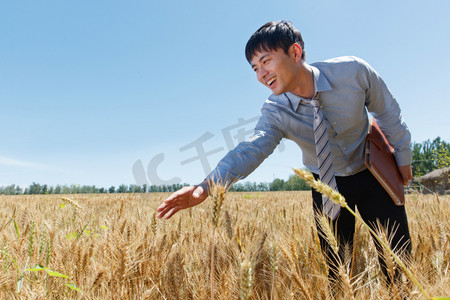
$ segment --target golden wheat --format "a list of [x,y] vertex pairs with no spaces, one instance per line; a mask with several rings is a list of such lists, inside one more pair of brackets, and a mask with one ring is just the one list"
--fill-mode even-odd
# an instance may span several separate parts
[[[62,205],[61,196],[54,195],[28,196],[0,196],[0,299],[178,299],[210,299],[211,256],[214,260],[214,299],[236,299],[242,296],[254,299],[326,299],[331,297],[328,286],[327,266],[319,248],[316,232],[310,192],[261,192],[256,193],[228,193],[221,206],[224,214],[223,222],[218,218],[217,227],[211,222],[213,216],[212,201],[208,200],[201,205],[179,213],[169,220],[153,222],[154,209],[169,195],[161,193],[149,194],[68,195],[64,197],[79,205]],[[407,208],[412,239],[412,255],[410,269],[426,291],[433,296],[449,294],[450,288],[450,244],[450,196],[407,195]],[[340,274],[343,293],[337,298],[374,299],[390,299],[393,291],[386,286],[378,264],[377,254],[369,233],[357,222],[354,242],[353,267],[343,262]],[[409,290],[399,283],[396,287],[398,297],[420,298],[420,293],[414,285]],[[211,252],[211,236],[215,229],[214,250]],[[18,282],[22,284],[18,292]]]

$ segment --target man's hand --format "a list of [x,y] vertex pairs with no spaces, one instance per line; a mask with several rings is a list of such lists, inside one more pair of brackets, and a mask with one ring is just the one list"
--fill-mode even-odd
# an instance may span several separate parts
[[412,174],[412,170],[411,163],[410,165],[402,166],[398,166],[398,168],[403,179],[403,183],[405,186],[407,185],[409,180],[410,180],[413,178]]
[[203,202],[208,196],[207,182],[203,182],[199,185],[185,187],[175,192],[164,201],[157,209],[159,219],[165,216],[165,219],[168,219],[181,209],[185,209],[199,204]]

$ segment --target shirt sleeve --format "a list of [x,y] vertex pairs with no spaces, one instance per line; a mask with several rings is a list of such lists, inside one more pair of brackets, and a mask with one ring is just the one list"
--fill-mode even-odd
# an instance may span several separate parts
[[248,141],[240,143],[223,157],[214,170],[207,176],[206,180],[215,182],[217,184],[222,184],[229,187],[234,183],[246,177],[256,169],[275,149],[284,135],[280,129],[280,121],[279,114],[274,110],[267,109],[263,107],[261,116],[255,128],[254,134]]
[[407,126],[403,119],[399,105],[388,89],[385,83],[376,71],[366,62],[358,58],[359,65],[363,74],[366,95],[365,100],[365,104],[368,110],[376,120],[380,128],[385,135],[389,143],[394,149],[394,154],[398,166],[403,166],[411,164],[411,148],[410,150],[411,135]]

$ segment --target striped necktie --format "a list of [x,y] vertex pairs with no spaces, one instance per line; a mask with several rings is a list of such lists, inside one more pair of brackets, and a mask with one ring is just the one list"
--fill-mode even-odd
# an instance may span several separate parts
[[[324,183],[330,186],[333,190],[338,191],[335,178],[332,159],[327,130],[322,111],[316,94],[316,97],[310,101],[314,109],[314,118],[313,125],[317,157],[318,161],[319,173],[320,180]],[[327,197],[322,194],[323,212],[329,216],[334,221],[339,214],[340,210],[340,206]]]

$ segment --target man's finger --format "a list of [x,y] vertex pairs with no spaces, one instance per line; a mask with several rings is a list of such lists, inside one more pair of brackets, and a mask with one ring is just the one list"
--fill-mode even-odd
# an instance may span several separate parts
[[169,200],[165,200],[157,209],[158,213],[159,212],[163,210],[167,207],[171,205],[172,200],[168,201]]
[[[175,205],[169,205],[164,203],[156,210],[159,211],[158,218],[161,218],[165,216],[163,215],[166,215],[169,211],[175,207]],[[162,206],[163,205],[165,206]]]
[[[161,212],[160,210],[157,216],[159,218],[165,217],[164,216],[166,213],[167,212],[161,209]],[[158,209],[157,212],[159,209],[158,207]]]
[[175,207],[169,211],[168,215],[164,217],[164,219],[168,219],[172,217],[174,214],[180,210],[180,207],[176,206],[178,207]]
[[179,200],[179,196],[182,196],[182,193],[180,191],[176,191],[178,192],[175,192],[171,195],[165,200],[164,201],[157,209],[157,211],[161,211],[162,209],[168,205],[172,204],[170,203],[175,203]]
[[163,202],[156,210],[157,212],[161,212],[166,206],[165,202],[164,204]]
[[179,190],[173,193],[163,202],[166,202],[164,203],[169,202],[173,200],[179,196],[183,193],[182,190]]

